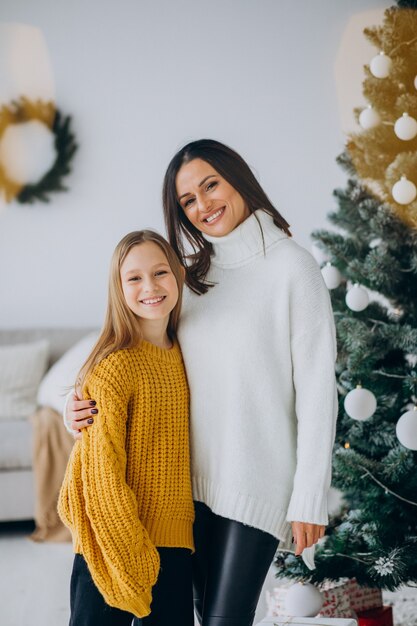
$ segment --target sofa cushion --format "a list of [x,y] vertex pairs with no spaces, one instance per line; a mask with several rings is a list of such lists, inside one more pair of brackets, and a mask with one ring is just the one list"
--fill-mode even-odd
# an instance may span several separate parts
[[6,329],[0,328],[0,345],[7,345],[27,343],[46,339],[50,345],[50,350],[48,368],[57,361],[66,351],[83,337],[96,329],[90,328],[46,327],[39,327],[35,328],[29,327],[24,328],[10,328]]
[[40,384],[37,399],[39,406],[48,406],[54,409],[59,413],[62,414],[64,408],[65,398],[71,388],[74,386],[76,377],[82,365],[89,355],[98,338],[98,332],[92,332],[83,338],[74,345],[52,366],[43,379]]
[[44,340],[23,344],[0,346],[0,420],[8,420],[14,418],[25,418],[35,411],[37,404],[37,397],[38,387],[47,367],[49,348],[49,342]]
[[0,421],[0,470],[27,469],[32,467],[32,426],[30,420],[26,419],[14,419]]

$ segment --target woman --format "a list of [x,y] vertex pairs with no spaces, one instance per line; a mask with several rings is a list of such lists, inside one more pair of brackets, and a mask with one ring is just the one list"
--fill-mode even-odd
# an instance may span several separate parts
[[[172,247],[184,260],[188,290],[178,331],[191,391],[191,453],[193,493],[196,502],[195,545],[193,572],[195,607],[201,626],[251,626],[259,595],[279,542],[287,548],[293,535],[297,556],[323,536],[327,517],[327,496],[331,475],[331,458],[337,411],[337,396],[334,372],[336,346],[331,301],[314,258],[291,239],[288,224],[273,206],[243,159],[227,146],[212,140],[200,140],[186,145],[170,162],[164,180],[163,196],[166,225]],[[70,401],[67,417],[75,430],[84,427],[91,418],[87,402]]]

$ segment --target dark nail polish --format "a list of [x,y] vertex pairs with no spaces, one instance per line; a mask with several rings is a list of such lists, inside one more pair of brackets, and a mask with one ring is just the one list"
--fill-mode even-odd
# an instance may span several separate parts
[[89,401],[90,406],[94,406],[96,405],[96,401],[92,400]]
[[87,421],[88,424],[92,424],[94,422],[94,418],[89,418]]
[[98,413],[98,409],[94,408],[95,409],[91,409],[91,414],[96,414]]

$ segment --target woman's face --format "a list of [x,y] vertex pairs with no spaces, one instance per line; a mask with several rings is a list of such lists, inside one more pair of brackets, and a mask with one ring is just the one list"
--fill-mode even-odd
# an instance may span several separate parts
[[246,219],[250,213],[241,195],[209,164],[201,159],[197,158],[181,166],[176,178],[176,188],[178,200],[185,214],[191,223],[201,232],[216,237],[221,237],[227,235]]

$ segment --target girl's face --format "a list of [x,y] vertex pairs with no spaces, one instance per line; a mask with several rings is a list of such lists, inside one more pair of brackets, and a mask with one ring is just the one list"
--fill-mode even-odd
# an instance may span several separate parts
[[209,164],[201,159],[197,158],[181,166],[176,178],[176,188],[178,200],[188,219],[197,229],[203,233],[217,237],[225,236],[232,231],[248,217],[250,213],[241,195]]
[[169,315],[177,303],[179,294],[177,282],[166,257],[163,251],[156,243],[149,241],[133,246],[125,258],[121,266],[120,272],[122,287],[126,303],[132,312],[141,318],[142,323],[146,320],[159,320],[167,325],[169,320]]

